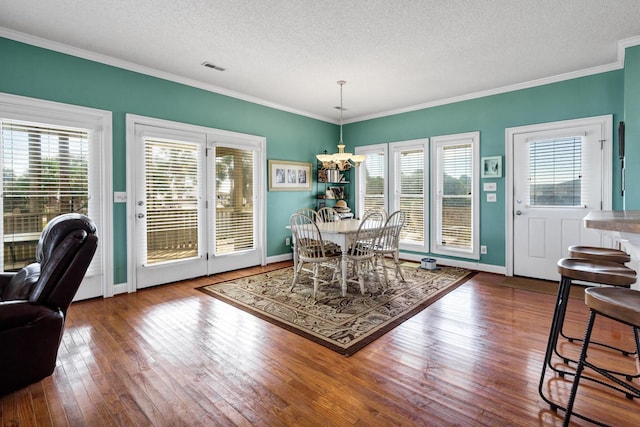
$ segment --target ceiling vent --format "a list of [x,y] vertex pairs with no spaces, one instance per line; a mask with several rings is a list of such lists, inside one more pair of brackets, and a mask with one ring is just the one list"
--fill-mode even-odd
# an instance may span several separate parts
[[219,71],[225,71],[226,69],[209,62],[204,62],[200,65]]

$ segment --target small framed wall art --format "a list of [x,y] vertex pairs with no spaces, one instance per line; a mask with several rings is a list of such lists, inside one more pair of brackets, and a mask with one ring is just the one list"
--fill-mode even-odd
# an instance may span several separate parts
[[310,191],[312,187],[312,163],[275,160],[268,160],[269,182],[269,191]]
[[491,157],[483,157],[481,163],[481,178],[502,178],[502,156],[493,156]]

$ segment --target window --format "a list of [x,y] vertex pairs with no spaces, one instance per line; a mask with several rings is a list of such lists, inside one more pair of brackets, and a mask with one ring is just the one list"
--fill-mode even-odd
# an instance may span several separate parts
[[253,177],[254,165],[254,154],[252,150],[218,146],[215,150],[216,196],[215,255],[251,250],[255,248],[254,199],[254,181]]
[[361,147],[356,147],[355,153],[367,155],[366,159],[357,170],[358,175],[356,181],[357,191],[356,216],[361,217],[366,211],[374,209],[381,209],[386,210],[386,189],[385,174],[387,159],[387,148],[386,144]]
[[146,222],[146,266],[160,263],[198,257],[198,223],[199,177],[200,151],[197,143],[167,140],[156,138],[145,138],[144,143],[145,148]]
[[428,172],[425,168],[428,164],[427,157],[429,139],[423,139],[390,143],[391,163],[390,169],[391,189],[390,206],[389,211],[402,210],[407,214],[405,225],[402,229],[400,247],[405,250],[414,250],[424,252],[428,252],[428,232],[426,228],[428,221],[428,215],[425,190],[428,188],[427,183]]
[[529,150],[529,183],[527,196],[530,206],[554,206],[579,207],[584,204],[581,197],[582,189],[582,137],[570,137],[570,138],[530,141],[528,146]]
[[36,247],[42,230],[48,221],[62,213],[77,212],[89,216],[96,224],[100,238],[97,251],[81,286],[76,295],[76,299],[113,295],[111,272],[104,271],[104,265],[111,265],[110,244],[111,225],[110,206],[102,199],[111,193],[111,113],[87,108],[9,95],[0,94],[0,148],[2,167],[2,225],[1,229],[3,249],[0,253],[0,264],[3,271],[16,270],[35,260]]
[[431,252],[447,255],[479,258],[478,244],[479,240],[478,219],[479,202],[477,165],[478,161],[479,132],[470,133],[436,137],[432,138],[433,143],[432,150],[432,231],[434,235],[431,248]]

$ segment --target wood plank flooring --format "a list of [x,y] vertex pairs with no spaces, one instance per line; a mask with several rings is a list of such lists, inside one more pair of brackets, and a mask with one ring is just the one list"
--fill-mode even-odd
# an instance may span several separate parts
[[[540,399],[537,388],[555,296],[501,285],[504,276],[478,272],[471,280],[349,358],[343,356],[228,305],[194,289],[200,286],[291,264],[281,263],[146,289],[136,293],[75,303],[71,306],[55,372],[50,378],[0,398],[1,426],[208,426],[212,425],[313,426],[425,425],[432,426],[511,426],[561,425],[563,420]],[[589,385],[581,388],[575,409],[619,426],[640,424],[640,403]],[[630,329],[605,320],[596,325],[597,335],[632,349]],[[567,316],[568,329],[577,336],[583,335],[587,311],[582,300],[571,300]],[[552,375],[544,387],[562,403],[566,400],[570,383]],[[563,349],[577,353],[579,347],[575,344],[565,344]],[[608,353],[603,352],[603,361],[610,363]],[[579,419],[574,419],[574,425],[587,425]]]

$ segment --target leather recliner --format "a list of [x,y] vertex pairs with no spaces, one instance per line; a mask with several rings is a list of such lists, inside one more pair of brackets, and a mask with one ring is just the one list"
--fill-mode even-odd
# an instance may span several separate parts
[[36,262],[25,267],[16,273],[0,273],[0,396],[41,380],[53,373],[62,336],[67,311],[84,277],[97,248],[98,238],[95,225],[92,220],[82,214],[63,214],[51,220],[42,231],[37,247]]

